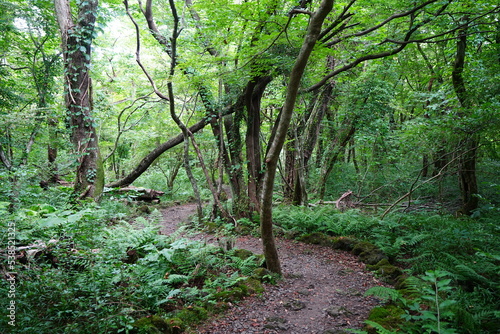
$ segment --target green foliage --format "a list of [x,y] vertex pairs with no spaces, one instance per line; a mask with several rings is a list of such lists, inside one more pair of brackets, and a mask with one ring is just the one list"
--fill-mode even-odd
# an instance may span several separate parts
[[[158,234],[158,227],[154,221],[154,212],[148,219],[139,217],[131,224],[121,220],[126,212],[124,207],[105,202],[99,206],[95,204],[79,209],[63,209],[47,204],[34,205],[9,214],[6,210],[7,202],[0,202],[2,221],[14,221],[16,225],[16,246],[29,248],[27,262],[16,264],[18,274],[16,287],[17,321],[18,333],[89,333],[129,332],[137,319],[153,314],[168,317],[185,307],[214,307],[218,302],[219,291],[238,287],[240,292],[233,294],[233,298],[250,293],[243,282],[261,262],[254,255],[243,259],[232,252],[223,252],[217,247],[183,239],[175,239]],[[186,311],[181,318],[185,322],[201,318]],[[0,294],[7,296],[7,285],[1,285]],[[5,316],[0,322],[1,328],[7,328]]]
[[[498,314],[493,311],[499,308],[500,279],[499,244],[498,213],[492,209],[476,220],[468,218],[459,218],[428,213],[393,214],[384,220],[379,220],[354,210],[341,213],[325,206],[316,208],[282,207],[276,209],[274,217],[275,223],[287,230],[292,230],[304,234],[320,231],[339,236],[351,236],[372,242],[391,258],[405,266],[409,274],[420,275],[418,280],[408,279],[403,283],[411,297],[402,296],[401,292],[380,287],[373,288],[370,292],[384,300],[395,302],[405,299],[404,305],[408,310],[407,316],[409,333],[420,333],[418,328],[423,328],[430,333],[437,330],[438,323],[442,333],[487,333],[499,328],[492,323]],[[416,323],[415,327],[411,327],[411,323]]]
[[[423,275],[418,278],[409,279],[408,285],[411,289],[406,291],[406,296],[399,291],[390,288],[380,287],[375,287],[368,290],[365,294],[376,296],[385,301],[390,301],[395,304],[401,306],[406,312],[400,315],[400,319],[404,320],[404,324],[400,323],[403,327],[406,333],[445,333],[452,334],[458,332],[454,324],[459,319],[456,307],[457,301],[451,298],[455,288],[450,284],[452,280],[448,278],[450,274],[444,271],[437,270],[435,271],[428,271]],[[387,317],[392,315],[388,314],[378,316],[378,325],[373,321],[366,322],[378,330],[378,333],[387,333]],[[386,325],[382,328],[382,324]]]
[[273,216],[276,223],[285,229],[296,231],[302,234],[317,232],[323,232],[335,236],[343,236],[354,235],[360,237],[365,237],[369,235],[369,229],[380,224],[377,219],[362,215],[357,210],[352,210],[342,213],[335,209],[325,206],[326,207],[316,209],[301,207],[279,207],[274,211]]

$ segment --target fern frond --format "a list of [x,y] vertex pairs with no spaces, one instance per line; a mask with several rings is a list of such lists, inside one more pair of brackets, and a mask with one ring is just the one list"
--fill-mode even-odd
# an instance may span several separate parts
[[464,261],[462,261],[453,255],[448,253],[442,253],[443,256],[449,260],[455,265],[461,264]]
[[407,243],[407,245],[412,246],[412,247],[415,246],[426,239],[430,237],[429,236],[428,234],[416,234],[418,235],[414,235]]
[[401,296],[400,292],[392,288],[385,287],[381,286],[376,286],[367,290],[364,295],[367,296],[373,296],[381,299],[385,302],[390,300],[394,301],[398,300]]
[[472,268],[471,267],[464,264],[459,264],[455,266],[456,271],[462,276],[466,279],[468,279],[488,285],[491,283],[484,277],[479,274]]
[[170,274],[166,280],[165,282],[168,284],[175,285],[182,284],[186,283],[189,279],[189,277],[185,275],[177,274]]
[[366,320],[365,323],[370,326],[376,329],[378,334],[398,334],[385,328],[381,325],[375,322],[368,320]]

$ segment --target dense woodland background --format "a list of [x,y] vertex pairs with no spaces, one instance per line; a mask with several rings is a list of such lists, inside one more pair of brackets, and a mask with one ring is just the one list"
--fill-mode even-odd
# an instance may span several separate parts
[[[500,9],[496,1],[393,1],[389,0],[313,1],[210,1],[18,0],[0,2],[0,203],[2,222],[15,221],[18,248],[40,241],[79,239],[88,259],[110,223],[119,221],[134,210],[124,200],[141,194],[117,190],[131,185],[146,188],[149,199],[161,198],[162,203],[194,201],[198,204],[198,222],[216,221],[228,234],[236,222],[244,222],[261,233],[268,270],[282,272],[274,244],[273,224],[302,233],[322,232],[334,236],[348,235],[374,242],[393,258],[405,258],[412,273],[435,279],[446,277],[446,288],[455,290],[453,309],[439,333],[477,333],[499,330],[491,325],[498,316],[500,250],[498,246],[500,92]],[[66,320],[57,325],[72,333],[81,319],[109,319],[115,331],[129,330],[136,314],[108,318],[114,309],[78,316],[77,306],[54,304],[54,313]],[[55,325],[33,323],[36,311],[23,319],[40,333]],[[420,310],[413,310],[411,321],[437,321]],[[27,278],[23,302],[27,303],[36,283]],[[113,256],[135,245],[120,239]],[[153,233],[134,246],[147,249],[155,237]]]

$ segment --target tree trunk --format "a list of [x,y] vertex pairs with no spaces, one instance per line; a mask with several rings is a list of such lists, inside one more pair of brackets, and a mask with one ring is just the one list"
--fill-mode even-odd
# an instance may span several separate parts
[[[475,133],[470,133],[460,142],[461,156],[458,167],[459,181],[462,198],[462,207],[460,211],[464,214],[469,215],[478,207],[478,199],[476,195],[478,192],[478,186],[476,174],[476,165],[478,140]],[[461,118],[467,117],[465,112],[472,107],[469,95],[466,88],[463,73],[465,63],[467,40],[467,26],[464,26],[459,32],[459,36],[457,40],[457,50],[452,73],[452,80],[454,89],[461,106],[464,111],[459,113]]]
[[229,178],[233,202],[233,214],[238,218],[246,217],[249,218],[251,217],[246,185],[244,181],[242,152],[242,141],[240,133],[240,126],[243,115],[243,107],[236,107],[236,111],[234,117],[228,116],[224,118],[224,126],[227,137],[229,150],[229,159],[226,168]]
[[263,176],[261,155],[262,151],[260,141],[260,125],[261,127],[260,111],[261,99],[266,87],[271,81],[273,77],[267,76],[256,76],[248,83],[244,94],[245,98],[245,105],[247,113],[246,151],[247,156],[248,186],[248,195],[251,206],[250,211],[259,211],[260,203],[259,199],[261,188],[261,181]]
[[[119,180],[109,183],[106,187],[121,187],[129,185],[134,181],[147,170],[156,159],[162,154],[168,150],[180,144],[184,141],[184,137],[182,133],[178,134],[178,135],[159,145],[146,155],[132,171],[123,178]],[[205,118],[200,121],[187,129],[190,131],[188,132],[195,133],[201,130],[209,123],[207,118]]]
[[350,141],[353,137],[356,129],[355,125],[356,121],[354,120],[344,120],[341,125],[341,128],[337,132],[331,144],[327,149],[324,155],[319,184],[318,196],[321,201],[323,201],[326,193],[326,184],[329,176],[341,152],[343,152]]
[[270,142],[268,151],[265,160],[266,167],[263,184],[260,215],[261,219],[261,233],[264,253],[268,270],[276,273],[281,274],[281,267],[274,239],[272,227],[272,203],[274,183],[279,157],[284,144],[296,101],[299,86],[310,55],[317,40],[320,34],[322,25],[324,20],[333,7],[333,0],[323,0],[316,12],[312,14],[304,41],[291,72],[287,90],[285,102],[281,112],[275,134]]
[[79,3],[77,21],[73,23],[69,0],[54,0],[55,8],[62,38],[62,46],[64,58],[65,78],[65,102],[71,133],[71,140],[76,151],[78,164],[76,172],[75,193],[79,195],[79,199],[89,197],[98,198],[102,192],[104,182],[104,173],[98,147],[98,141],[94,125],[92,110],[92,99],[91,80],[89,74],[92,42],[95,35],[94,28],[98,4],[98,0],[90,0]]

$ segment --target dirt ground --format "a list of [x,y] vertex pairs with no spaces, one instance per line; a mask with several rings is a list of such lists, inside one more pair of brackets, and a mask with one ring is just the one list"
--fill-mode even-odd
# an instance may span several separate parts
[[[291,240],[278,238],[276,242],[283,272],[283,279],[278,281],[276,285],[266,285],[263,295],[249,297],[230,307],[228,311],[209,320],[194,329],[191,333],[229,334],[240,333],[248,334],[253,333],[322,334],[347,333],[346,329],[361,329],[371,308],[380,303],[375,297],[364,297],[365,291],[371,287],[384,284],[375,278],[355,256],[349,253],[315,245],[306,244]],[[175,232],[181,224],[189,221],[189,217],[195,214],[197,208],[193,203],[164,209],[162,213],[163,218],[161,234],[169,234]],[[258,254],[262,254],[260,239],[248,236],[237,238],[235,247],[246,249]],[[188,237],[195,239],[216,240],[210,236],[200,234]]]

